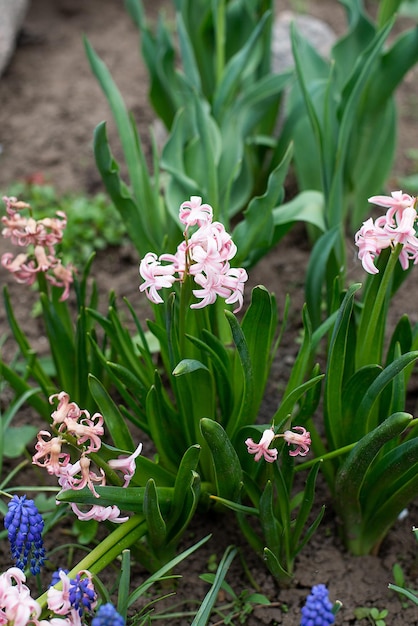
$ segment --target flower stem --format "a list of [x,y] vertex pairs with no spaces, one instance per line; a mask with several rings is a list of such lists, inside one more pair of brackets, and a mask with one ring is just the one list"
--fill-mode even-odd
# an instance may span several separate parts
[[[147,532],[147,525],[142,515],[135,515],[118,527],[75,566],[68,574],[69,578],[73,578],[82,570],[87,570],[94,574],[98,573],[111,563],[122,551],[128,548],[140,539]],[[37,600],[41,607],[45,609],[47,602],[47,591],[41,596]],[[57,583],[57,587],[61,583]]]

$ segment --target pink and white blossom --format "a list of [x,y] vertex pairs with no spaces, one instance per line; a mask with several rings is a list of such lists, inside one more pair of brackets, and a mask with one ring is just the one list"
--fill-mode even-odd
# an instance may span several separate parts
[[174,265],[162,265],[156,254],[150,252],[145,255],[140,264],[139,271],[141,276],[145,281],[139,288],[141,292],[145,291],[148,298],[153,302],[157,304],[164,302],[158,292],[161,288],[169,288],[172,286],[176,279],[174,275],[175,270]]
[[255,443],[252,438],[248,438],[244,441],[250,454],[254,454],[254,460],[258,462],[263,457],[265,461],[270,463],[274,462],[277,458],[278,450],[274,448],[270,449],[269,447],[275,437],[274,429],[270,428],[265,430],[264,430],[263,434],[259,443]]

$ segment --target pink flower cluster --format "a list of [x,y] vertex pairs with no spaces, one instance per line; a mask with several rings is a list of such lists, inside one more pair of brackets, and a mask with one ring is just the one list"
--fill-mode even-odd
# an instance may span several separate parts
[[265,429],[259,443],[255,443],[252,438],[247,438],[245,442],[248,452],[255,455],[254,460],[258,462],[263,457],[265,461],[272,463],[277,459],[278,453],[278,449],[269,447],[275,438],[283,437],[288,446],[295,445],[294,449],[289,450],[289,456],[297,456],[295,455],[305,456],[309,452],[309,448],[311,444],[311,439],[310,434],[303,426],[296,426],[291,430],[287,430],[283,433],[275,434],[273,428]]
[[374,196],[369,198],[369,202],[388,208],[386,215],[381,216],[374,221],[371,217],[365,222],[355,236],[355,242],[359,249],[358,256],[362,263],[363,267],[368,273],[375,274],[379,272],[374,263],[375,258],[380,254],[383,249],[396,246],[396,244],[402,244],[399,260],[403,269],[406,270],[409,266],[409,262],[418,263],[418,239],[416,235],[415,224],[417,220],[416,198],[399,191],[391,192],[391,196]]
[[[48,620],[39,620],[42,611],[41,606],[31,595],[29,587],[25,584],[26,576],[19,568],[13,567],[0,575],[0,625],[26,626],[30,625],[37,626],[82,626],[82,621],[79,612],[70,603],[70,579],[64,572],[60,572],[60,578],[63,584],[62,590],[58,590],[51,586],[47,593],[47,602],[49,610],[62,617],[53,617]],[[86,580],[92,595],[96,596],[94,589],[90,572],[84,570],[78,573]],[[93,602],[91,608],[95,607],[97,603]]]
[[25,210],[30,210],[30,205],[20,201],[13,197],[4,197],[7,215],[0,218],[4,226],[2,233],[3,237],[10,238],[12,244],[29,249],[25,252],[20,253],[15,256],[10,252],[4,253],[1,258],[1,265],[13,274],[17,282],[31,286],[35,281],[38,273],[43,272],[47,280],[53,285],[64,289],[60,301],[68,299],[70,287],[73,281],[72,266],[63,266],[61,260],[55,256],[55,246],[61,242],[64,230],[67,222],[65,213],[61,211],[56,212],[56,217],[37,220],[30,216],[26,217],[21,213]]
[[[148,298],[156,304],[164,302],[158,291],[163,288],[169,288],[177,281],[181,281],[187,276],[192,276],[199,289],[193,289],[193,295],[201,301],[192,304],[190,308],[202,308],[215,302],[218,296],[225,299],[227,304],[237,303],[236,313],[242,308],[244,284],[248,277],[244,268],[231,268],[229,261],[235,256],[237,249],[230,236],[220,222],[212,222],[213,212],[211,205],[202,204],[202,198],[194,196],[180,206],[179,219],[185,225],[184,240],[179,245],[175,254],[164,254],[159,257],[153,253],[147,253],[140,263],[139,272],[145,282],[140,287],[140,292],[145,291]],[[189,229],[197,226],[191,235]]]
[[[100,497],[94,486],[102,486],[106,484],[105,472],[100,468],[97,472],[92,469],[92,461],[89,455],[98,451],[101,446],[101,437],[104,433],[103,422],[103,416],[96,412],[92,417],[87,410],[79,408],[75,402],[71,402],[68,394],[63,391],[49,397],[50,404],[58,397],[58,407],[51,415],[56,433],[54,437],[49,431],[41,430],[38,434],[32,463],[46,469],[48,473],[57,477],[59,484],[63,490],[79,490],[87,486],[95,497]],[[120,516],[120,509],[115,505],[109,506],[91,505],[87,511],[82,511],[77,504],[71,502],[71,508],[80,520],[87,520],[94,519],[100,521],[108,520],[121,524],[129,518]],[[114,470],[122,473],[124,481],[123,487],[127,487],[135,472],[135,459],[142,451],[142,443],[137,448],[131,455],[123,456],[108,461],[108,465]],[[76,448],[81,456],[72,464],[70,452],[63,450],[63,446],[68,444],[72,439],[76,440]]]

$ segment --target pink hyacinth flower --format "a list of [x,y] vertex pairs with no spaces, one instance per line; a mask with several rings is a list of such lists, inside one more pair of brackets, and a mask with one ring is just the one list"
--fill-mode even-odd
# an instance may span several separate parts
[[163,266],[155,253],[150,252],[145,255],[140,264],[139,271],[140,274],[145,281],[139,288],[141,292],[146,291],[147,297],[153,302],[157,304],[161,303],[164,301],[158,293],[158,290],[171,287],[176,279],[174,275],[175,269],[174,265],[167,265]]
[[264,430],[261,440],[258,444],[254,442],[252,438],[247,438],[245,442],[249,453],[255,455],[254,460],[258,462],[263,456],[264,460],[270,463],[274,462],[277,458],[278,453],[277,449],[268,449],[275,436],[274,430],[271,428]]
[[299,431],[299,433],[292,432],[291,430],[288,430],[283,433],[283,436],[288,445],[295,445],[297,448],[288,451],[290,456],[297,456],[295,455],[305,456],[309,452],[309,448],[311,444],[311,439],[310,434],[304,427],[300,426],[293,427],[293,431]]

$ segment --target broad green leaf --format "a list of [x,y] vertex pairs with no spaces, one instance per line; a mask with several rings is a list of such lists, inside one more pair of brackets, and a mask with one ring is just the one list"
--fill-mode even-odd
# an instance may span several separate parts
[[340,307],[328,350],[328,354],[324,393],[324,415],[327,438],[330,445],[334,449],[342,445],[339,427],[343,414],[343,407],[342,402],[344,382],[344,371],[348,353],[353,348],[347,345],[348,333],[353,309],[355,293],[359,290],[360,284],[354,284],[348,290]]
[[240,493],[242,477],[242,473],[238,457],[227,434],[220,424],[210,419],[205,418],[200,421],[201,432],[209,448],[212,458],[215,476],[215,481],[216,495],[229,500],[237,501]]
[[167,530],[166,524],[160,510],[157,488],[153,479],[149,479],[146,485],[145,489],[143,505],[143,511],[148,530],[148,538],[152,547],[155,549],[161,548],[166,542]]

